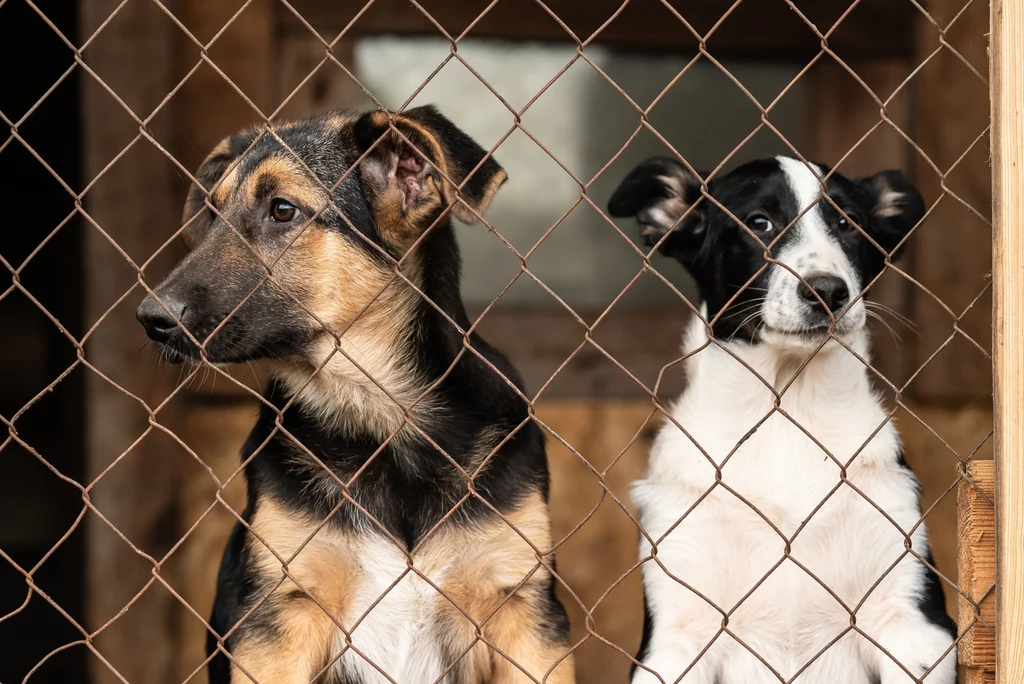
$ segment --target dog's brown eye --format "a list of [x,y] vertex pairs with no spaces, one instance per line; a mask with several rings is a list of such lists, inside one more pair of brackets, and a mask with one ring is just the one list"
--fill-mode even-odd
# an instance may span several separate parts
[[297,208],[286,200],[278,198],[272,201],[270,211],[270,216],[273,221],[278,222],[288,222],[294,219],[297,212]]
[[762,214],[753,214],[746,221],[747,226],[752,230],[759,233],[768,233],[774,231],[774,225],[770,218]]
[[855,225],[859,225],[860,221],[858,216],[851,212],[845,212],[848,218],[841,216],[839,217],[837,225],[840,231],[849,231],[853,229]]

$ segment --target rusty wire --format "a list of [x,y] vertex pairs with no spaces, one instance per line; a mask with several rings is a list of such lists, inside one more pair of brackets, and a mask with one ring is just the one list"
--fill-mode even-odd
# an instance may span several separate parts
[[[332,53],[337,44],[351,33],[352,28],[375,1],[369,0],[331,41],[323,38],[288,0],[278,0],[323,47],[323,57],[271,113],[263,112],[210,57],[208,52],[254,0],[247,0],[207,42],[201,42],[162,0],[146,0],[161,10],[201,53],[197,62],[146,116],[136,112],[84,60],[83,53],[129,1],[123,0],[79,46],[66,36],[32,0],[24,0],[74,54],[74,62],[17,121],[0,112],[0,118],[11,133],[0,145],[1,154],[10,144],[21,144],[49,173],[74,200],[74,210],[45,237],[19,265],[9,263],[0,255],[0,262],[11,273],[12,283],[0,293],[0,301],[16,290],[31,301],[76,349],[77,359],[56,378],[11,417],[0,416],[8,435],[0,442],[0,451],[14,443],[23,448],[56,476],[79,491],[84,505],[71,526],[33,567],[22,567],[0,547],[0,556],[26,578],[27,593],[21,606],[0,617],[1,623],[25,609],[35,594],[59,611],[80,633],[81,639],[64,645],[47,654],[32,670],[26,680],[52,657],[68,648],[82,644],[120,681],[127,681],[94,644],[94,640],[139,600],[156,583],[166,588],[209,632],[214,632],[204,616],[193,608],[160,572],[169,559],[217,507],[223,507],[281,563],[281,578],[249,610],[243,622],[282,584],[291,580],[321,608],[345,637],[345,645],[326,668],[330,668],[351,649],[377,669],[384,678],[394,681],[352,644],[351,633],[392,589],[410,573],[429,583],[440,595],[445,596],[476,629],[476,639],[460,657],[482,641],[532,680],[537,681],[509,656],[485,639],[482,626],[515,594],[512,592],[479,624],[414,565],[417,548],[408,549],[349,494],[349,487],[399,433],[407,428],[428,442],[457,469],[468,485],[466,495],[423,537],[422,544],[455,513],[456,508],[473,497],[503,520],[534,550],[536,565],[516,589],[520,589],[536,571],[550,572],[566,594],[584,614],[586,634],[571,646],[558,662],[574,653],[590,639],[602,642],[633,662],[635,654],[627,652],[599,632],[593,613],[618,586],[647,562],[659,565],[662,571],[675,578],[655,553],[639,559],[603,592],[593,605],[589,605],[556,573],[551,561],[562,546],[589,521],[606,499],[625,514],[653,549],[719,486],[741,501],[770,526],[785,544],[785,555],[728,611],[712,603],[680,578],[674,579],[700,596],[721,614],[722,626],[704,650],[705,653],[721,635],[727,635],[746,649],[783,682],[791,681],[849,632],[857,632],[906,671],[908,676],[914,676],[856,623],[856,611],[888,574],[881,575],[858,605],[846,605],[832,589],[788,553],[792,543],[832,494],[848,486],[886,518],[905,538],[905,552],[890,566],[889,570],[909,555],[938,572],[911,544],[911,535],[945,497],[951,495],[963,481],[972,486],[965,465],[991,437],[991,431],[971,453],[963,456],[904,401],[904,392],[937,355],[961,337],[987,358],[991,358],[983,343],[969,336],[961,322],[988,292],[987,284],[962,312],[956,312],[907,272],[894,265],[887,254],[883,273],[890,271],[927,293],[952,320],[951,332],[942,343],[901,386],[889,380],[866,359],[857,356],[875,379],[895,395],[885,419],[853,455],[844,461],[827,451],[824,445],[781,407],[782,397],[790,385],[777,389],[711,334],[707,343],[686,356],[693,354],[713,344],[747,367],[775,396],[774,407],[758,423],[759,426],[777,413],[812,440],[840,470],[840,479],[794,534],[788,537],[752,503],[721,479],[722,468],[743,444],[742,439],[719,464],[675,420],[658,395],[665,373],[682,363],[686,357],[679,357],[664,364],[653,387],[646,384],[594,339],[594,331],[606,318],[611,310],[643,274],[651,274],[672,290],[696,317],[700,309],[659,272],[650,259],[656,246],[644,252],[602,210],[602,198],[591,197],[589,189],[625,151],[641,131],[652,133],[674,156],[699,178],[689,163],[647,119],[654,106],[699,61],[711,64],[730,80],[760,112],[760,123],[702,181],[702,197],[697,201],[713,203],[728,214],[728,210],[708,194],[707,182],[725,168],[750,138],[764,129],[775,135],[795,158],[808,163],[801,153],[771,121],[770,114],[779,101],[820,60],[830,60],[843,68],[878,106],[879,119],[833,167],[838,167],[878,129],[894,130],[940,180],[940,197],[928,208],[924,218],[900,243],[905,244],[927,221],[941,201],[950,198],[987,224],[986,212],[972,205],[949,188],[947,179],[967,155],[984,140],[988,127],[967,148],[949,169],[939,168],[914,140],[911,131],[902,130],[888,115],[888,106],[939,53],[950,52],[987,87],[987,80],[946,38],[949,30],[975,0],[970,0],[945,26],[941,25],[915,0],[909,0],[939,38],[939,46],[918,63],[904,81],[884,100],[874,93],[857,72],[829,47],[829,38],[857,6],[861,0],[851,0],[849,8],[825,30],[816,27],[792,0],[784,2],[820,40],[820,50],[766,107],[711,53],[706,45],[712,36],[744,0],[736,0],[706,34],[700,34],[668,0],[658,0],[698,43],[697,53],[646,107],[641,106],[587,54],[586,47],[600,40],[600,33],[626,9],[626,0],[589,36],[577,36],[556,13],[541,0],[520,0],[535,3],[565,31],[565,39],[575,45],[575,55],[525,105],[517,110],[458,51],[459,44],[498,2],[490,2],[459,35],[452,35],[416,0],[410,0],[411,6],[450,43],[450,52],[396,112],[403,111],[442,68],[453,60],[465,66],[506,109],[514,122],[490,149],[481,165],[517,130],[526,135],[579,186],[579,197],[525,252],[517,249],[484,217],[476,216],[519,262],[518,272],[485,307],[468,329],[462,329],[402,271],[405,257],[394,260],[350,224],[370,249],[380,250],[381,256],[390,260],[394,274],[373,300],[363,308],[364,313],[383,291],[397,281],[408,287],[444,317],[462,337],[463,347],[445,373],[406,406],[361,367],[340,345],[347,330],[333,330],[334,350],[311,374],[307,383],[338,354],[369,377],[369,379],[402,410],[402,422],[349,481],[342,480],[312,451],[284,429],[283,414],[291,407],[292,399],[281,409],[272,406],[257,392],[209,362],[204,346],[264,283],[273,281],[272,268],[287,248],[268,263],[251,250],[264,266],[265,276],[205,340],[191,340],[200,347],[203,364],[192,369],[160,404],[152,405],[119,384],[89,361],[84,346],[97,328],[127,298],[140,291],[153,294],[144,272],[177,238],[194,217],[172,235],[146,260],[137,264],[87,211],[84,197],[109,170],[135,146],[144,142],[152,145],[191,183],[206,191],[191,173],[154,136],[149,126],[185,84],[204,65],[211,67],[252,110],[252,116],[260,123],[263,136],[271,136],[304,167],[304,163],[273,130],[273,124],[283,109],[322,67],[337,69],[357,86],[377,107],[384,107],[356,75]],[[643,426],[601,471],[535,413],[535,404],[562,371],[582,350],[591,347],[634,382],[650,398],[651,406],[643,425],[656,418],[671,423],[690,439],[715,468],[716,482],[662,535],[655,540],[643,528],[629,506],[606,485],[605,476],[641,438]],[[583,340],[531,397],[515,390],[530,408],[526,421],[517,426],[489,452],[474,472],[467,472],[417,425],[412,412],[443,381],[465,354],[474,354],[497,374],[502,374],[470,345],[470,336],[503,296],[522,276],[538,284],[583,330]],[[91,502],[91,490],[153,431],[166,434],[191,456],[217,485],[216,498],[162,557],[155,558],[134,544]],[[549,548],[540,548],[476,490],[474,480],[500,448],[531,420],[555,441],[564,447],[594,475],[602,491],[598,500],[584,518]],[[77,482],[57,469],[19,435],[16,424],[20,417],[80,365],[103,380],[138,405],[149,415],[149,427],[90,482]],[[309,458],[326,472],[344,493],[334,510],[314,530],[291,556],[283,558],[224,499],[224,490],[242,474],[244,467],[278,434],[288,437]],[[406,555],[407,567],[348,629],[290,573],[289,565],[343,504],[352,504]],[[799,567],[850,613],[850,625],[824,647],[788,681],[727,625],[730,615],[787,559]],[[523,125],[523,115],[571,66],[582,61],[594,69],[637,112],[638,124],[626,141],[592,178],[580,179]],[[99,84],[136,123],[139,133],[78,192],[75,192],[29,143],[18,130],[40,106],[77,69]],[[137,273],[137,282],[114,302],[79,339],[76,339],[21,282],[22,271],[66,224],[79,217],[98,232]],[[34,582],[34,575],[81,524],[87,513],[92,513],[152,568],[152,577],[118,613],[92,631],[80,624]],[[847,470],[878,431],[882,429],[900,409],[922,425],[937,440],[960,461],[958,476],[926,510],[912,530],[901,530],[895,520],[847,479]],[[578,205],[587,204],[626,242],[643,262],[639,270],[591,325],[533,272],[528,263],[531,256]],[[161,424],[159,415],[203,369],[210,370],[277,414],[275,429],[257,449],[226,478],[219,480],[212,468],[166,425]],[[952,646],[953,650],[972,626],[993,630],[981,617],[980,603],[957,584],[956,579],[940,574],[943,583],[968,601],[976,609],[973,623],[965,625]],[[772,245],[781,235],[765,246],[765,269],[777,263],[805,283],[795,271],[771,256]],[[446,209],[407,252],[408,255],[438,225],[445,222],[452,207]],[[323,186],[329,196],[358,167],[358,161],[332,187]],[[288,292],[295,304],[323,327],[326,327],[298,298]],[[220,651],[231,658],[223,642],[232,634],[214,634]],[[291,240],[294,244],[311,222],[332,205],[322,207]],[[193,681],[209,664],[209,658],[198,666],[186,681]],[[857,297],[862,299],[881,277],[866,285]],[[361,156],[360,162],[383,140],[383,136]],[[831,336],[855,356],[857,354],[838,337]],[[200,211],[217,210],[209,200]],[[243,244],[249,245],[234,226],[230,226]],[[405,137],[392,122],[389,131]],[[733,304],[739,293],[723,306],[723,311]],[[715,319],[705,321],[710,334]],[[824,194],[827,175],[819,180]],[[476,214],[460,197],[458,201],[467,209]],[[738,217],[731,216],[741,226],[746,227]],[[783,234],[794,225],[797,219],[783,230]],[[242,664],[231,660],[244,672]],[[514,383],[501,376],[514,389]]]

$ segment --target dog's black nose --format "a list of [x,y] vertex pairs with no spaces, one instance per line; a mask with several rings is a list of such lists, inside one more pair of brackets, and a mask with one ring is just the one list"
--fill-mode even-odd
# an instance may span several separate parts
[[849,292],[845,281],[840,277],[825,275],[816,275],[805,278],[806,284],[799,287],[801,297],[805,300],[816,310],[822,311],[821,301],[827,306],[829,311],[835,313],[846,305],[849,300]]
[[152,296],[148,296],[139,307],[137,311],[137,319],[143,326],[149,338],[156,342],[167,342],[177,327],[185,312],[186,306],[182,301],[170,296],[161,296],[162,305]]

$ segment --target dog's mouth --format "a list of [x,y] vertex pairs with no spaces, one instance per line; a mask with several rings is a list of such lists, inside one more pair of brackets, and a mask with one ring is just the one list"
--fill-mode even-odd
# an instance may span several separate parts
[[832,337],[844,338],[857,332],[864,327],[863,322],[858,322],[847,316],[841,316],[834,322],[828,317],[814,317],[809,320],[805,320],[805,324],[799,327],[775,327],[764,321],[759,329],[759,341],[771,343],[781,343],[786,346],[818,346]]
[[161,361],[173,365],[178,365],[188,362],[195,363],[200,361],[198,356],[181,351],[167,344],[154,342],[157,353]]
[[187,339],[184,334],[179,333],[169,340],[165,341],[151,340],[160,361],[172,365],[179,365],[183,364],[196,365],[202,364],[204,360],[214,364],[231,363],[222,359],[208,347],[204,355],[197,346]]

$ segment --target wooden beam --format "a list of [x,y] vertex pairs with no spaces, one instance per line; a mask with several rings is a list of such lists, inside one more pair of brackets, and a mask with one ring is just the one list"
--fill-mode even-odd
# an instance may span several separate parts
[[[546,6],[561,20],[561,24],[534,2],[498,2],[476,24],[472,23],[492,4],[489,0],[420,0],[420,6],[454,39],[471,25],[470,37],[531,41],[574,41],[567,29],[583,42],[597,32],[595,43],[633,50],[698,50],[699,40],[660,0],[632,0],[615,16],[622,0],[547,0]],[[782,1],[741,2],[718,27],[714,27],[736,2],[732,0],[704,0],[695,3],[675,0],[671,3],[698,35],[708,36],[706,49],[717,58],[746,57],[761,59],[808,59],[819,53],[822,43],[805,21]],[[886,0],[862,0],[829,36],[828,45],[845,59],[911,56],[913,49],[913,24],[918,11],[909,3]],[[348,31],[353,37],[380,34],[443,36],[441,30],[408,0],[377,0],[364,9],[365,2],[320,2],[316,0],[297,0],[292,4],[310,25],[331,39],[356,19]],[[800,4],[800,10],[825,34],[850,6],[849,0],[818,0]],[[288,12],[288,24],[303,31],[302,23]]]
[[[681,335],[690,314],[676,309],[631,309],[613,310],[594,328],[591,342],[584,345],[586,329],[560,309],[537,309],[495,308],[480,321],[477,331],[510,359],[524,380],[528,394],[532,396],[543,389],[542,398],[649,398],[650,394],[630,374],[652,390],[664,369],[657,395],[666,402],[675,399],[683,389],[682,363],[673,363],[681,358]],[[578,313],[587,321],[595,321],[601,312],[583,310]],[[470,319],[475,320],[479,312],[470,310]]]
[[[373,103],[362,91],[355,81],[331,60],[324,62],[325,50],[319,38],[307,31],[284,33],[279,40],[279,54],[276,63],[276,102],[283,103],[279,119],[298,119],[308,117],[330,109],[347,109],[360,110],[374,108]],[[351,72],[355,72],[354,40],[342,39],[333,47],[332,55]]]
[[994,234],[994,361],[997,529],[997,609],[1000,628],[997,635],[997,681],[1001,684],[1016,684],[1024,680],[1024,510],[1020,503],[1024,498],[1024,325],[1024,294],[1020,288],[1024,278],[1024,7],[1018,2],[993,0],[991,15],[991,64],[992,170]]
[[987,684],[994,681],[996,655],[995,646],[996,603],[993,589],[996,579],[995,509],[993,505],[995,484],[994,463],[990,460],[974,460],[967,465],[967,478],[959,483],[957,498],[958,520],[958,586],[964,594],[958,595],[958,629],[965,634],[959,644],[959,662],[967,668],[967,684]]
[[[177,601],[157,584],[135,598],[152,578],[153,566],[118,535],[122,535],[144,553],[159,559],[177,540],[166,524],[174,518],[180,448],[158,431],[150,430],[150,415],[112,383],[92,372],[86,374],[87,479],[97,481],[88,498],[110,523],[89,514],[86,578],[86,626],[90,631],[98,629],[131,604],[132,608],[106,627],[93,642],[117,673],[95,658],[90,658],[90,681],[100,684],[126,681],[169,683],[177,648],[172,618]],[[104,317],[86,344],[85,360],[153,407],[168,393],[174,375],[160,370],[142,350],[145,338],[133,313],[144,292],[136,285],[137,275],[100,229],[139,264],[150,256],[178,226],[178,206],[172,195],[174,167],[144,138],[103,174],[85,197],[85,208],[91,219],[84,221],[85,320],[90,324]],[[145,119],[173,86],[173,24],[146,3],[128,3],[83,54],[84,61],[140,118]],[[82,104],[85,177],[91,181],[139,134],[139,127],[93,77],[82,75]],[[110,14],[111,5],[103,0],[82,0],[80,19],[82,35],[91,34]],[[167,117],[159,117],[148,129],[160,140],[169,134]],[[175,428],[173,407],[156,415],[160,425]],[[135,290],[122,306],[112,306],[134,284]],[[134,444],[149,429],[148,437]]]

